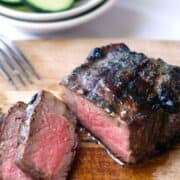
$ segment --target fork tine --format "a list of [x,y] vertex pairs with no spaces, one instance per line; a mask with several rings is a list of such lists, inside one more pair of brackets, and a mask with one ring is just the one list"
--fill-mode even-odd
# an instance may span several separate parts
[[14,45],[14,49],[15,47],[14,52],[15,50],[16,54],[21,61],[24,62],[24,63],[30,70],[33,75],[39,80],[40,80],[40,76],[39,75],[35,70],[34,68],[30,63],[24,54]]
[[15,83],[11,77],[2,65],[0,63],[0,71],[4,78],[17,90],[18,90],[18,88]]
[[15,44],[6,38],[4,36],[0,35],[0,39],[3,44],[9,49],[11,50],[12,49],[18,59],[22,61],[29,69],[34,76],[38,79],[40,79],[40,76],[39,75],[31,64],[23,53],[17,48]]
[[[9,47],[8,51],[5,47],[3,50],[4,55],[8,58],[7,59],[13,63],[15,62],[15,63],[21,71],[28,82],[32,84],[33,83],[30,77],[27,73],[23,67],[19,62],[18,64],[18,61],[16,57],[13,57],[13,56],[9,51],[13,52]],[[6,44],[3,43],[3,46],[4,44],[6,48],[7,47]]]
[[23,79],[20,75],[19,73],[13,66],[10,62],[9,58],[7,57],[4,51],[2,51],[1,47],[0,50],[0,61],[4,62],[6,64],[10,71],[12,71],[12,72],[19,80],[23,86],[26,86],[26,84]]

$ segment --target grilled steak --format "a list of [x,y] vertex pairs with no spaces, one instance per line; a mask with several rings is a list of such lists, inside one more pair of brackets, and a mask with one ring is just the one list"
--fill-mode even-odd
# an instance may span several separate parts
[[89,130],[115,157],[127,164],[131,164],[136,163],[158,152],[168,145],[175,137],[179,138],[180,134],[180,74],[180,67],[169,65],[160,59],[149,58],[142,53],[137,53],[132,51],[124,44],[114,44],[94,49],[90,54],[83,65],[78,67],[60,83],[63,90],[63,99],[77,116],[83,126]]
[[29,180],[32,178],[30,178],[16,166],[15,161],[18,142],[18,133],[20,125],[25,114],[25,112],[26,104],[25,104],[21,102],[10,108],[9,112],[4,116],[2,125],[1,126],[0,145],[0,179],[5,180]]
[[17,165],[24,171],[31,175],[35,179],[44,179],[61,180],[66,179],[67,174],[70,168],[71,163],[74,157],[77,144],[77,137],[75,131],[75,121],[74,117],[64,104],[50,93],[45,91],[41,91],[33,97],[26,110],[26,117],[22,123],[20,128],[19,143],[17,155]]

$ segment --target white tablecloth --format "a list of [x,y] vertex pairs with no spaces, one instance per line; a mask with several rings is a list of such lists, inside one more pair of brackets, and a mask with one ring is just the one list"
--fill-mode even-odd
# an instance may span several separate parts
[[31,35],[26,33],[24,33],[19,30],[9,26],[0,26],[0,33],[12,39],[25,39],[46,38],[50,37],[51,38],[68,38],[91,37],[123,37],[130,38],[153,39],[167,39],[180,40],[180,0],[173,0],[169,1],[163,0],[117,0],[115,6],[103,15],[92,21],[75,28],[58,33],[40,36]]

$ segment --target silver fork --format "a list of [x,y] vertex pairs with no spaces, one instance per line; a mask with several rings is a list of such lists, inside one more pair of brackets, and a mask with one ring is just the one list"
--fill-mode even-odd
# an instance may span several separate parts
[[16,79],[24,86],[28,85],[26,84],[28,83],[32,84],[33,82],[30,76],[30,73],[36,77],[37,79],[41,79],[39,75],[29,61],[22,52],[14,43],[5,37],[1,35],[0,36],[0,72],[5,79],[16,89],[18,89]]

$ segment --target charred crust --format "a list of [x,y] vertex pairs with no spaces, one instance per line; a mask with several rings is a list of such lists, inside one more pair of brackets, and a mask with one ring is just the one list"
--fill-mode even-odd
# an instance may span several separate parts
[[36,93],[32,98],[30,102],[27,104],[31,105],[35,103],[34,102],[37,100],[38,96],[38,93]]
[[89,61],[95,60],[103,58],[105,54],[104,53],[103,49],[101,48],[97,48],[99,47],[95,48],[89,53],[89,54],[87,58],[88,62]]
[[87,96],[87,99],[95,103],[99,106],[103,108],[106,112],[111,113],[115,111],[112,105],[110,105],[108,101],[102,97],[96,94],[92,94],[94,93],[90,94]]
[[86,63],[85,63],[78,67],[64,80],[61,83],[77,93],[83,96],[99,106],[106,108],[108,103],[109,109],[113,109],[114,113],[119,113],[121,110],[121,104],[131,98],[135,101],[137,108],[143,108],[155,111],[162,109],[167,112],[171,113],[175,113],[179,111],[180,97],[180,85],[179,81],[180,77],[180,67],[169,65],[159,58],[158,59],[148,58],[145,54],[132,51],[123,43],[118,44],[111,44],[106,46],[95,48],[88,57]]
[[176,96],[170,87],[169,88],[166,84],[162,84],[159,90],[158,91],[158,97],[160,106],[168,112],[173,113],[179,112],[178,111],[178,101]]
[[0,128],[1,130],[1,126],[3,122],[4,118],[4,112],[3,114],[1,110],[0,113]]
[[87,62],[90,62],[96,60],[103,59],[108,53],[109,52],[115,47],[117,52],[120,51],[124,51],[129,52],[129,50],[128,46],[123,43],[119,44],[113,44],[101,47],[97,47],[92,50],[89,54],[87,58]]

